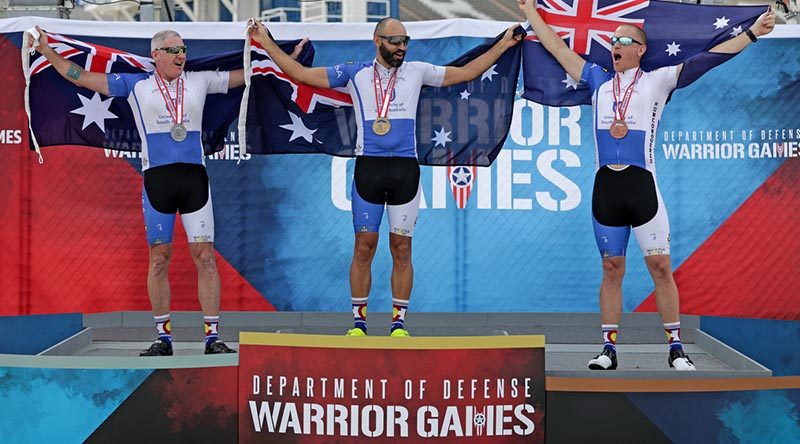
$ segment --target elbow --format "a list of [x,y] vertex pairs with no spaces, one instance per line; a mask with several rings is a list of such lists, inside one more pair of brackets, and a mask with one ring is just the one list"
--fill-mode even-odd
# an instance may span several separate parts
[[305,70],[295,71],[295,75],[291,76],[298,82],[304,84],[309,84],[309,79],[307,75],[306,74]]

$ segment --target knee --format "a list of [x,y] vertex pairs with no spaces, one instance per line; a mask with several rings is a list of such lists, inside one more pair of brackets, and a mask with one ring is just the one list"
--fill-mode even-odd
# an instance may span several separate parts
[[158,276],[162,276],[166,275],[169,267],[170,259],[170,254],[167,252],[157,253],[151,254],[150,259],[150,270],[152,275]]
[[390,247],[393,260],[397,263],[404,264],[409,264],[411,261],[411,246],[410,242],[403,241],[401,242],[393,242]]
[[215,258],[214,254],[212,250],[202,250],[195,258],[195,263],[199,272],[204,273],[216,273],[217,269],[216,268]]
[[668,258],[660,258],[657,260],[651,261],[648,267],[654,279],[670,279],[672,276],[671,264]]
[[369,263],[374,256],[377,246],[377,241],[365,240],[356,240],[355,246],[354,257],[357,263]]
[[603,266],[603,280],[610,282],[619,282],[623,279],[625,271],[624,267],[612,260],[604,260],[602,264]]

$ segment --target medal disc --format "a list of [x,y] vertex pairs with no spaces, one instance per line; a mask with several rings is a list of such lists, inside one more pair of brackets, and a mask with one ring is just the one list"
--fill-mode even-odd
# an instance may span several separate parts
[[171,138],[177,142],[180,142],[186,139],[187,133],[186,127],[182,124],[176,124],[172,126],[170,132]]
[[621,120],[615,120],[612,124],[609,129],[611,136],[615,138],[615,139],[619,139],[623,138],[627,134],[628,130],[627,124]]
[[377,135],[382,136],[388,134],[391,128],[390,120],[383,118],[378,118],[373,122],[372,126],[373,132]]

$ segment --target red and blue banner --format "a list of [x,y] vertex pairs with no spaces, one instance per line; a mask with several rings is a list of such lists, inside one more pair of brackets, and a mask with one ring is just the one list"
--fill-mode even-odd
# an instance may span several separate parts
[[[689,314],[793,320],[800,320],[800,279],[797,275],[800,241],[794,228],[800,217],[800,130],[795,113],[800,90],[800,28],[778,25],[775,31],[690,85],[675,92],[663,115],[656,142],[659,183],[672,226],[672,262],[681,295],[682,311]],[[417,311],[486,312],[596,312],[601,266],[592,235],[590,205],[595,153],[588,106],[550,107],[523,99],[518,87],[507,139],[491,166],[461,169],[436,166],[421,168],[421,212],[414,242],[415,283],[409,321]],[[44,165],[29,150],[21,58],[22,31],[35,25],[69,38],[142,56],[149,54],[150,38],[164,23],[106,23],[23,18],[0,21],[0,74],[6,92],[0,96],[0,192],[4,211],[0,215],[0,288],[4,289],[0,315],[150,310],[146,287],[147,251],[141,209],[141,167],[137,152],[64,146],[43,148]],[[353,241],[349,198],[353,165],[351,158],[322,155],[252,155],[241,150],[235,126],[230,127],[222,150],[207,158],[216,218],[215,250],[221,277],[223,310],[350,311],[348,271]],[[406,24],[412,39],[407,58],[443,65],[491,39],[512,24],[464,20]],[[361,60],[373,57],[372,24],[274,24],[270,29],[276,37],[289,41],[309,36],[315,46],[314,66],[329,66],[347,59]],[[189,44],[192,59],[244,49],[244,23],[173,23]],[[170,273],[173,310],[197,310],[196,272],[178,223]],[[625,311],[654,311],[653,285],[637,247],[629,250],[623,293]],[[391,259],[383,241],[373,264],[372,311],[389,311]],[[443,118],[452,108],[433,109],[433,119]],[[83,116],[67,112],[79,128]],[[54,104],[67,94],[53,90]]]

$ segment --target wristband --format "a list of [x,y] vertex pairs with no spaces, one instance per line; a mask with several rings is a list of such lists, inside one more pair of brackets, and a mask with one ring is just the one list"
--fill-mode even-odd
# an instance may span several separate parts
[[745,33],[753,43],[757,41],[757,38],[750,28]]

